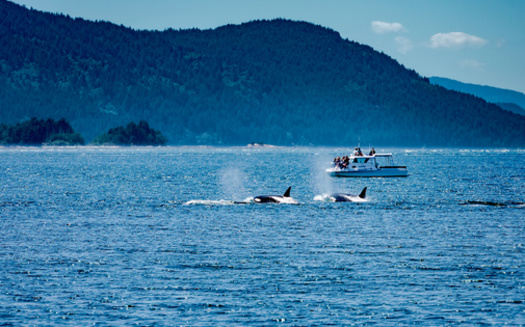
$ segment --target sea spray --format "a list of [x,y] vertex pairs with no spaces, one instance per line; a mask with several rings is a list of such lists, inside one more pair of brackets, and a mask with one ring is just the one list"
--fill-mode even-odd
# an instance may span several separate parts
[[228,166],[219,171],[220,181],[220,186],[223,194],[226,199],[236,200],[238,201],[242,200],[246,198],[248,194],[246,190],[245,186],[248,180],[246,173],[238,167]]
[[316,155],[312,159],[312,161],[310,165],[311,169],[311,180],[312,188],[315,194],[332,193],[334,190],[333,179],[331,179],[325,170],[329,167],[331,160],[325,156]]

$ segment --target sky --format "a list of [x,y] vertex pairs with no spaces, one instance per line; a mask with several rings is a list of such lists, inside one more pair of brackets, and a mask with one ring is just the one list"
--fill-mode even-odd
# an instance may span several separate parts
[[388,55],[407,67],[426,77],[436,76],[454,79],[462,82],[493,86],[525,93],[525,0],[321,0],[317,1],[295,0],[10,0],[29,8],[93,20],[102,20],[137,29],[157,30],[198,28],[209,29],[229,24],[239,24],[253,20],[282,18],[309,22],[336,30],[343,38],[365,44]]

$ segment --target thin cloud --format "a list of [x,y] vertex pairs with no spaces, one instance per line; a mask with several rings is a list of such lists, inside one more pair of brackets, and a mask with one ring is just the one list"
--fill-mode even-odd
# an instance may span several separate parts
[[435,49],[440,48],[459,48],[468,46],[469,47],[477,47],[485,45],[488,41],[479,37],[461,32],[453,32],[449,33],[438,33],[432,36],[430,40],[431,44],[430,47]]
[[500,39],[502,40],[498,40],[496,44],[497,47],[500,48],[504,46],[505,46],[505,45],[507,41],[504,39]]
[[391,23],[379,21],[374,21],[371,23],[371,27],[374,32],[378,34],[382,34],[398,32],[399,32],[405,29],[404,28],[402,24],[398,23]]
[[400,36],[399,36],[394,39],[400,53],[405,54],[412,50],[413,49],[413,45],[410,39]]
[[469,60],[464,60],[460,62],[459,63],[460,67],[465,69],[469,69],[482,70],[486,65],[486,64],[473,59],[467,59]]

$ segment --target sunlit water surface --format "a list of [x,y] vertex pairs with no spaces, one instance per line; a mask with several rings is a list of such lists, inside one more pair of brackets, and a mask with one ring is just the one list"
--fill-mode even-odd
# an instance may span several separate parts
[[[333,157],[349,154],[350,148],[0,148],[0,326],[75,325],[103,325],[298,326],[356,325],[377,326],[464,326],[469,325],[518,326],[525,325],[525,150],[395,149],[377,149],[393,152],[396,163],[408,166],[411,174],[408,178],[334,179],[324,173]],[[281,194],[290,186],[298,205],[253,203],[253,196],[261,194]],[[357,203],[335,203],[323,201],[330,192],[358,193],[367,185],[368,199]]]

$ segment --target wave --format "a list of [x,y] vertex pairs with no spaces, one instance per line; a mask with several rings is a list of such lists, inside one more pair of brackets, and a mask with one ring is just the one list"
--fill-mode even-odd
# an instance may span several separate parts
[[525,203],[521,202],[512,201],[510,202],[504,202],[484,201],[478,201],[469,200],[460,204],[462,205],[480,205],[498,207],[505,207],[509,206],[524,207]]

